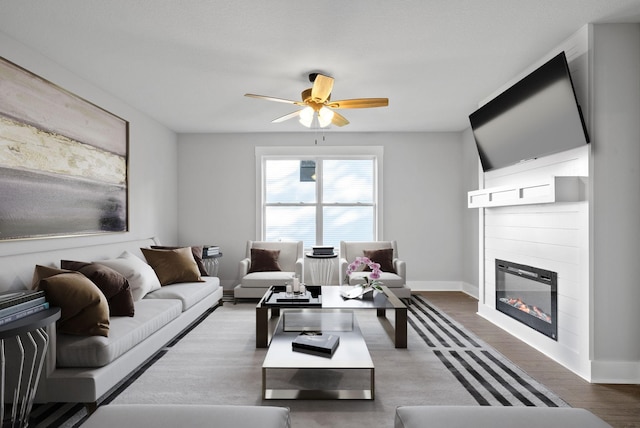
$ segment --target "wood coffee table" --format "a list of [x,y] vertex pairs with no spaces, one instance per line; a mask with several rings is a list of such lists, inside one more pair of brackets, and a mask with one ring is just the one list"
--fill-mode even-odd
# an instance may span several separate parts
[[272,296],[275,290],[279,290],[282,286],[271,286],[256,306],[256,348],[267,348],[271,341],[275,327],[270,325],[270,313],[272,318],[279,318],[281,309],[291,309],[314,308],[321,310],[329,309],[334,310],[340,309],[351,310],[377,310],[377,317],[386,317],[387,309],[394,311],[394,334],[393,338],[396,348],[407,348],[407,306],[386,287],[382,286],[382,292],[377,294],[373,300],[357,299],[344,299],[341,294],[341,286],[328,285],[330,286],[307,286],[310,291],[321,298],[312,299],[308,302],[284,302],[280,303],[274,302]]

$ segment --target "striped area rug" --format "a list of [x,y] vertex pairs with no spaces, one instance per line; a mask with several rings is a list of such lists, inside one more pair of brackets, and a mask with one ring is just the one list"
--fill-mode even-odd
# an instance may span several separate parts
[[420,296],[413,296],[412,305],[408,306],[408,321],[411,326],[445,366],[474,398],[480,406],[526,406],[549,407],[568,407],[568,404],[532,378],[501,354],[478,338]]
[[[408,322],[410,327],[443,365],[479,405],[490,406],[523,406],[568,407],[566,403],[545,387],[537,382],[501,354],[481,340],[421,296],[413,296],[412,304],[408,306]],[[31,415],[29,427],[73,428],[79,427],[88,416],[83,404],[53,403],[54,404],[35,405]],[[199,323],[196,323],[161,351],[122,384],[115,388],[99,405],[106,405],[113,401],[149,368],[162,357]],[[199,322],[203,321],[216,309],[212,309]],[[236,307],[224,305],[228,310]]]

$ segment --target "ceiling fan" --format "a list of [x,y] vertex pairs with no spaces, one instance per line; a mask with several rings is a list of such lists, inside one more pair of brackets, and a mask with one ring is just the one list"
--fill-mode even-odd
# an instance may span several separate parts
[[296,101],[247,93],[245,96],[255,98],[297,105],[303,108],[273,120],[272,123],[279,123],[297,117],[304,126],[311,128],[324,128],[332,124],[340,127],[349,124],[349,121],[342,115],[334,111],[336,109],[347,109],[362,108],[383,107],[388,106],[388,98],[362,98],[333,101],[329,100],[333,88],[334,78],[318,73],[309,73],[309,80],[313,83],[312,87],[304,90],[301,94],[302,101]]

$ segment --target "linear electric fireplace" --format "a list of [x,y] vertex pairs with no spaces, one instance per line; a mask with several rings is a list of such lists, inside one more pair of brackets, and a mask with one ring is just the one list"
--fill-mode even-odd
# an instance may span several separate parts
[[502,260],[495,259],[496,281],[496,309],[500,311],[553,339],[557,341],[557,273],[555,272]]

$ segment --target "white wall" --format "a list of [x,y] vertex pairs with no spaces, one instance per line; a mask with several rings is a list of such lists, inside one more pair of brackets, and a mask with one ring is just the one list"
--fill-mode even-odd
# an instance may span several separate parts
[[[460,226],[465,199],[462,187],[462,152],[461,135],[457,133],[440,134],[436,133],[327,133],[325,142],[318,138],[318,145],[354,146],[367,145],[384,146],[383,221],[383,239],[398,240],[400,258],[406,260],[409,286],[414,289],[439,288],[461,288],[462,232]],[[245,255],[246,240],[256,239],[256,181],[254,153],[256,146],[309,146],[315,143],[315,134],[311,131],[304,133],[243,134],[179,134],[179,240],[182,245],[219,244],[224,255],[220,262],[219,277],[227,290],[238,283],[238,261]]]
[[130,125],[129,156],[129,233],[122,233],[83,237],[9,241],[0,241],[0,256],[52,249],[66,248],[149,237],[158,236],[162,242],[171,243],[177,242],[177,169],[176,161],[177,153],[177,137],[175,133],[97,87],[75,75],[69,70],[0,32],[0,51],[3,57],[69,91],[129,121]]

